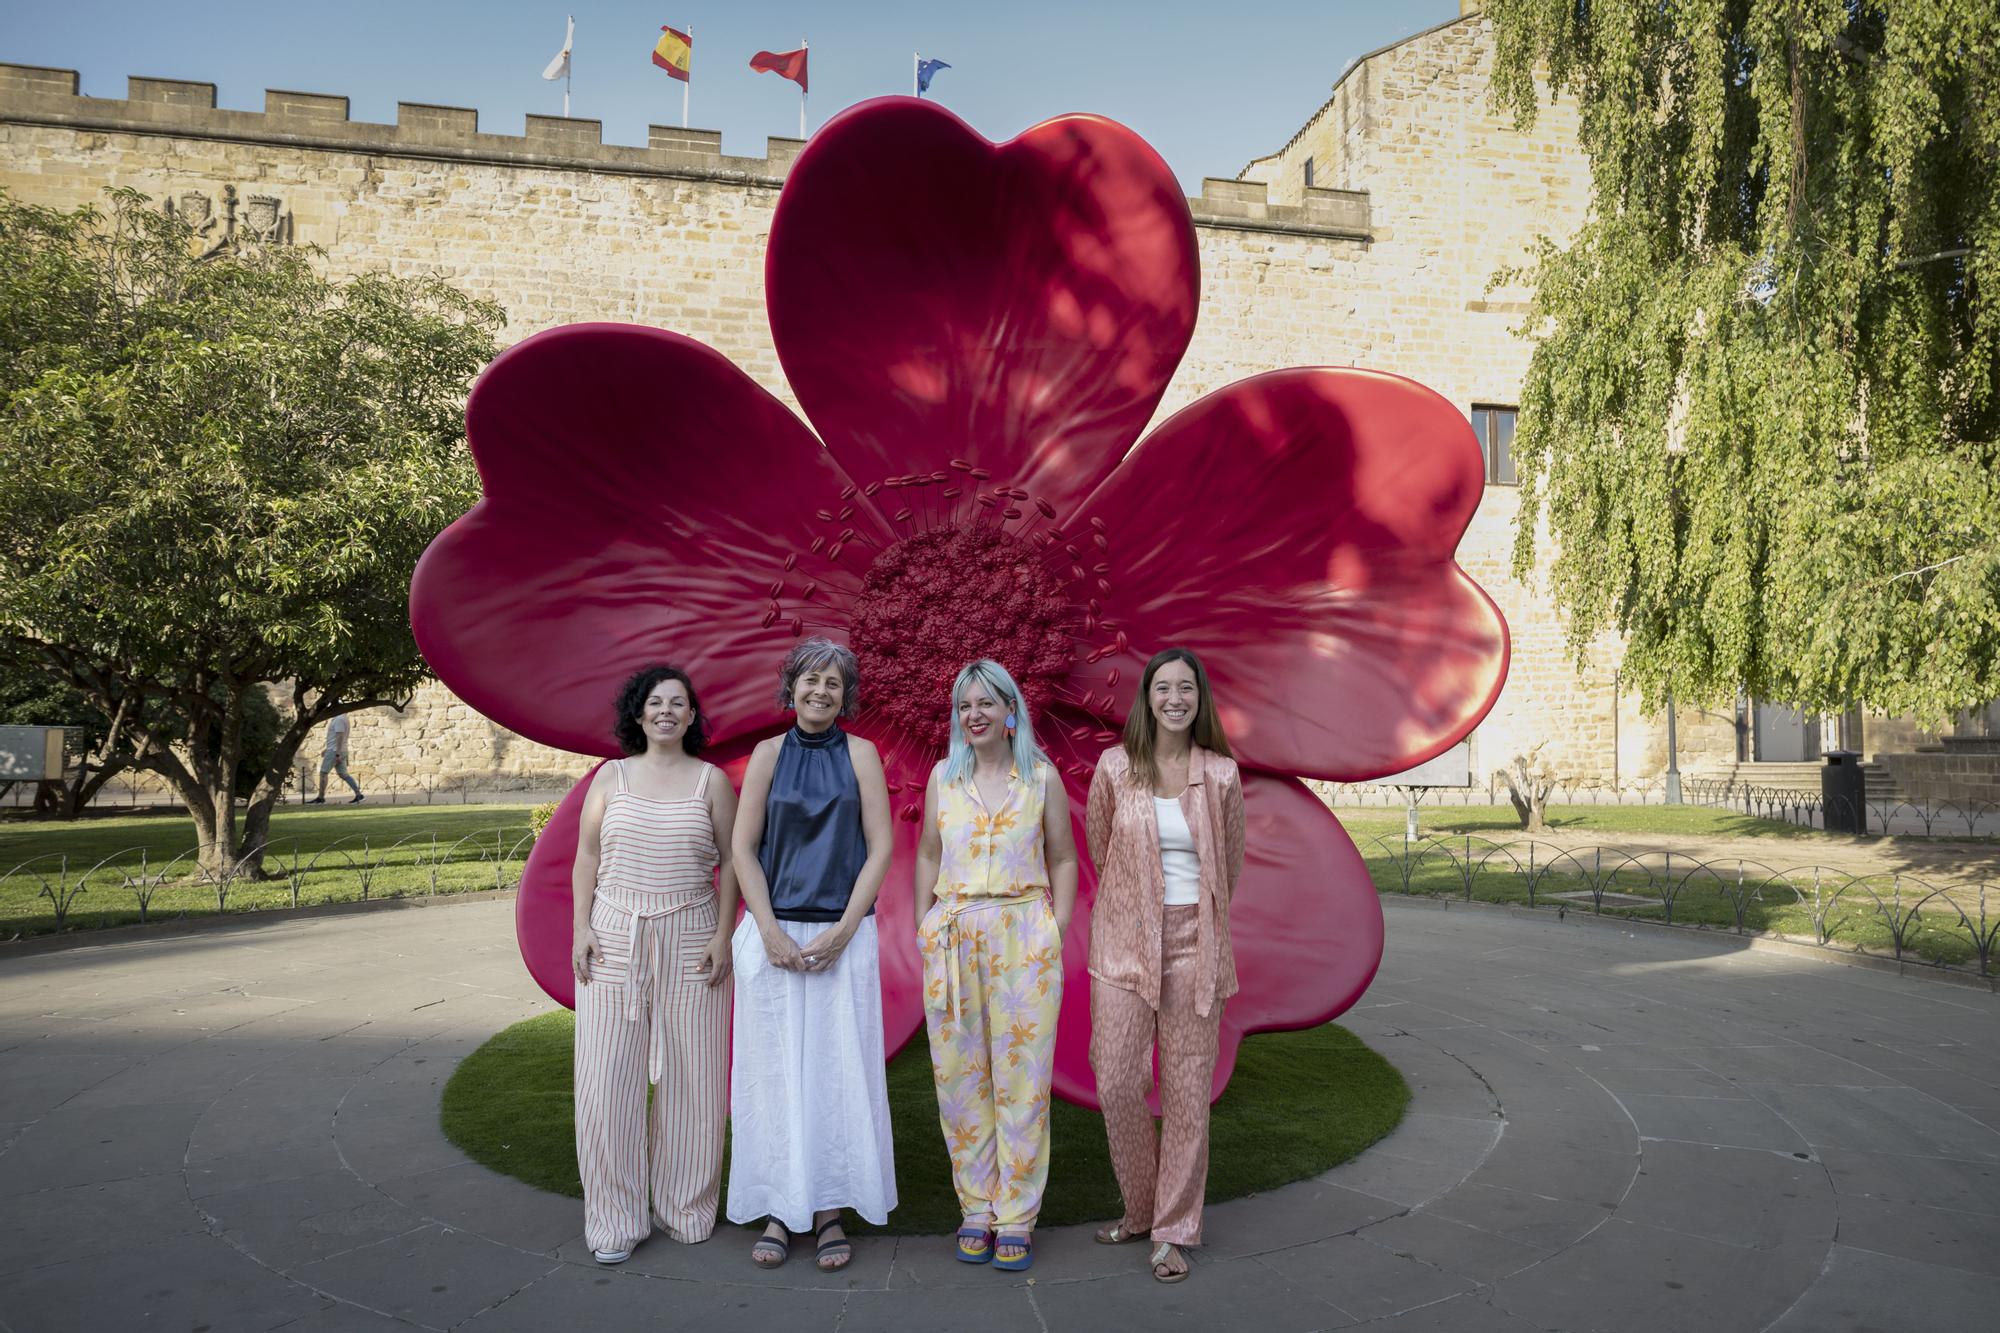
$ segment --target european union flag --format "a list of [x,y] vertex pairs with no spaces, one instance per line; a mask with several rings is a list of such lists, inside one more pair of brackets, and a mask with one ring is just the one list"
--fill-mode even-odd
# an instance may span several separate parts
[[933,74],[938,70],[951,68],[950,64],[938,59],[921,59],[917,67],[917,86],[919,95],[928,92]]

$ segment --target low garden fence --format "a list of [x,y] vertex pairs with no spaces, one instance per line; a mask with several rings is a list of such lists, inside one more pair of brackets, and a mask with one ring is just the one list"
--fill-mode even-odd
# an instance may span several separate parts
[[1706,860],[1670,850],[1639,851],[1619,846],[1567,846],[1531,839],[1498,840],[1464,835],[1408,840],[1385,835],[1358,842],[1379,891],[1393,894],[1517,904],[1565,913],[1574,910],[1746,935],[1773,934],[1832,949],[1873,954],[1993,977],[2000,930],[2000,886],[1891,872],[1864,874],[1812,863],[1782,867],[1742,858]]
[[[1462,835],[1408,839],[1383,834],[1358,842],[1378,891],[1388,894],[1514,904],[1566,913],[1573,910],[1746,935],[1769,933],[1827,947],[1993,976],[2000,940],[2000,884],[1909,873],[1861,873],[1819,864],[1780,865],[1746,858],[1703,859],[1678,851]],[[509,825],[455,836],[418,830],[388,841],[357,834],[318,844],[290,837],[265,846],[261,874],[213,871],[200,865],[193,850],[168,858],[137,846],[90,860],[59,852],[32,857],[0,872],[0,916],[12,918],[9,929],[39,932],[88,925],[516,887],[535,837],[531,826]]]
[[420,830],[388,841],[357,834],[321,843],[296,838],[276,839],[265,845],[260,874],[241,868],[219,872],[200,864],[195,849],[162,859],[146,846],[129,847],[89,862],[66,853],[44,853],[0,872],[0,909],[18,917],[27,903],[57,931],[70,927],[80,905],[101,925],[132,919],[142,923],[167,915],[251,910],[515,887],[534,841],[534,830],[524,825],[471,832],[455,837]]
[[[2000,836],[2000,804],[1977,801],[1929,801],[1883,798],[1862,803],[1869,833],[1951,838]],[[1682,781],[1684,803],[1733,810],[1746,815],[1821,830],[1826,828],[1824,801],[1818,791],[1689,776]],[[1652,780],[1615,784],[1593,780],[1558,781],[1547,799],[1548,806],[1661,806],[1666,803],[1664,781]],[[1409,803],[1410,789],[1378,784],[1316,784],[1335,808],[1401,808]],[[1506,805],[1508,799],[1505,785],[1490,783],[1470,787],[1421,789],[1420,806]]]
[[[559,797],[572,787],[578,775],[551,774],[531,776],[518,786],[502,787],[491,777],[457,775],[448,777],[398,774],[370,775],[363,785],[369,805],[426,805],[524,803]],[[180,798],[173,790],[147,775],[121,776],[114,776],[95,794],[88,807],[93,812],[141,811],[181,808]],[[308,803],[317,792],[317,765],[301,765],[280,801],[285,806]],[[38,784],[30,781],[0,782],[0,809],[33,807]],[[352,793],[336,776],[330,776],[326,800],[330,804],[349,802]]]

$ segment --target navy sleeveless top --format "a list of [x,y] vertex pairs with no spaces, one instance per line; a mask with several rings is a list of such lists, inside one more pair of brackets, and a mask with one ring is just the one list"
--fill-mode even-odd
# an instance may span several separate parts
[[817,734],[803,732],[795,725],[783,739],[768,794],[759,861],[766,879],[774,915],[783,921],[830,922],[842,917],[867,857],[858,787],[845,734],[837,725]]

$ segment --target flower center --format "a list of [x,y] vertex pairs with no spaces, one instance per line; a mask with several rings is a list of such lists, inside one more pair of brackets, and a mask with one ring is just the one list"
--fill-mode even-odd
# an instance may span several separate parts
[[891,544],[872,562],[850,612],[850,644],[865,666],[867,707],[940,753],[949,738],[950,689],[958,672],[974,659],[991,658],[1004,666],[1020,686],[1033,712],[1040,713],[1071,674],[1078,608],[1062,581],[1046,568],[1041,552],[1019,537],[974,519],[921,532]]

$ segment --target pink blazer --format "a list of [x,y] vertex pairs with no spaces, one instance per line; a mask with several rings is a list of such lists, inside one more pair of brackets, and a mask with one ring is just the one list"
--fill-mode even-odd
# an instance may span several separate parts
[[[1160,1001],[1162,926],[1165,888],[1152,791],[1128,780],[1129,762],[1121,746],[1101,754],[1089,790],[1085,836],[1098,876],[1091,918],[1089,973],[1094,979],[1139,993],[1157,1011]],[[1229,934],[1228,907],[1243,866],[1245,818],[1240,777],[1234,761],[1195,746],[1190,757],[1188,785],[1179,800],[1195,843],[1199,867],[1198,1012],[1205,1017],[1239,989]]]

